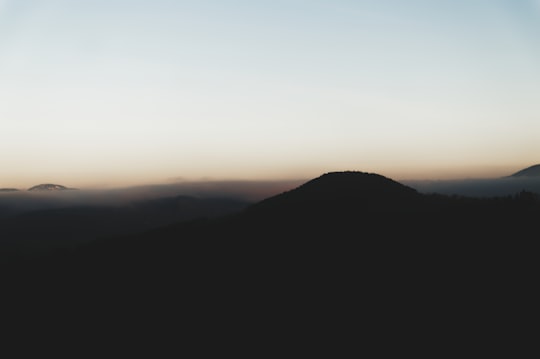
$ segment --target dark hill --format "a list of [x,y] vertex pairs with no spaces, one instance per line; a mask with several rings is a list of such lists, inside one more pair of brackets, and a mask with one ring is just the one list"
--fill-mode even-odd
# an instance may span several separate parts
[[244,223],[242,228],[252,228],[251,233],[257,233],[259,228],[265,228],[264,232],[257,235],[271,241],[292,237],[297,239],[312,240],[322,236],[331,238],[342,237],[362,237],[362,242],[366,243],[379,236],[390,236],[386,232],[400,226],[414,226],[419,219],[410,217],[423,206],[423,197],[413,189],[380,175],[361,172],[333,172],[325,174],[289,191],[262,201],[248,208],[240,221]]
[[349,172],[333,172],[325,174],[302,185],[295,189],[267,199],[252,207],[251,211],[271,211],[272,209],[282,211],[305,211],[310,212],[314,209],[331,212],[338,211],[350,211],[354,212],[365,211],[396,210],[417,201],[420,197],[416,190],[377,174],[347,171]]
[[519,171],[510,176],[512,177],[540,177],[540,164],[537,164]]
[[394,199],[399,198],[410,197],[417,194],[416,190],[380,175],[369,173],[347,171],[349,172],[333,172],[325,174],[302,185],[296,189],[285,193],[289,196],[294,195],[317,198],[319,200],[363,200],[367,199],[390,198]]
[[13,188],[0,188],[0,192],[16,192],[20,190]]

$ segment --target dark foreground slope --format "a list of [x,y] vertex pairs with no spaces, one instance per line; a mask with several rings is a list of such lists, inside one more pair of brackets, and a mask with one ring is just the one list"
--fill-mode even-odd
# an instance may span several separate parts
[[0,216],[0,264],[11,261],[18,260],[22,257],[34,257],[61,249],[65,250],[79,246],[83,243],[101,238],[105,238],[136,233],[182,221],[192,220],[198,218],[208,218],[215,217],[238,211],[246,207],[248,203],[238,200],[226,198],[201,198],[181,195],[177,196],[145,200],[116,205],[83,205],[73,206],[65,205],[59,208],[47,208],[39,210],[29,210],[23,213]]
[[106,240],[40,260],[7,267],[4,271],[16,284],[24,283],[26,298],[50,298],[85,308],[95,308],[100,319],[105,312],[106,321],[121,316],[123,325],[151,318],[160,329],[164,321],[197,333],[234,336],[232,343],[258,342],[261,348],[283,341],[336,335],[349,344],[362,339],[403,345],[450,340],[457,342],[474,335],[477,341],[485,330],[516,328],[515,319],[525,317],[533,287],[531,283],[537,272],[539,202],[532,194],[523,193],[513,198],[479,199],[421,195],[412,189],[379,175],[356,172],[326,174],[296,189],[265,200],[236,215],[175,225],[134,236]]

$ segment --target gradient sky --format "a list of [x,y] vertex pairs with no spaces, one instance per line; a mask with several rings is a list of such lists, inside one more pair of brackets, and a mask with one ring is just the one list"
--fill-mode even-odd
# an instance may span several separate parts
[[118,185],[169,181],[173,178],[201,179],[312,178],[330,170],[355,170],[376,172],[395,179],[480,177],[506,175],[540,161],[540,0],[237,0],[0,0],[0,187],[26,187],[47,181],[71,186]]

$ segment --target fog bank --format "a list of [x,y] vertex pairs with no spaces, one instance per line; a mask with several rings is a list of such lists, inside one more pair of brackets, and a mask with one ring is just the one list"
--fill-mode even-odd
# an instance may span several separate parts
[[449,195],[456,195],[476,197],[487,197],[506,196],[513,195],[524,190],[532,192],[540,193],[540,178],[528,177],[530,178],[503,177],[505,178],[479,179],[447,180],[432,181],[428,180],[404,181],[401,182],[423,193],[437,193]]
[[32,191],[0,192],[0,216],[4,216],[37,210],[86,206],[120,206],[135,202],[183,195],[201,198],[229,198],[249,202],[255,202],[293,188],[305,182],[304,180],[289,180],[285,181],[213,181],[183,182],[168,184],[161,184],[109,189],[87,189],[52,191]]

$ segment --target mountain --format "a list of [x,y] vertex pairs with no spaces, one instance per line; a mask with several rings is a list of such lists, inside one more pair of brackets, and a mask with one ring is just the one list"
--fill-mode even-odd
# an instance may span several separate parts
[[511,175],[511,177],[540,177],[540,164],[537,164],[519,171]]
[[[505,317],[528,317],[526,298],[532,298],[539,244],[537,237],[540,202],[531,196],[480,199],[455,196],[427,195],[380,175],[361,172],[330,172],[293,189],[238,211],[216,218],[196,219],[138,233],[103,239],[47,256],[6,266],[4,273],[10,274],[3,284],[4,299],[13,294],[27,298],[52,298],[46,312],[69,316],[91,308],[107,319],[124,310],[127,318],[138,321],[145,317],[160,318],[190,332],[210,329],[219,336],[231,334],[243,344],[255,338],[267,337],[274,341],[277,335],[297,341],[300,336],[338,336],[358,343],[358,331],[367,341],[372,334],[380,339],[383,347],[396,338],[411,336],[423,346],[427,340],[459,334],[474,338],[479,331],[521,327],[515,323],[505,323]],[[24,291],[11,290],[10,283],[24,284]],[[235,334],[235,326],[244,329]]]
[[[261,255],[268,256],[273,252],[277,258],[288,252],[295,253],[301,250],[318,250],[322,247],[350,248],[350,252],[340,254],[356,253],[361,248],[373,248],[385,243],[397,248],[408,245],[407,252],[416,247],[415,256],[435,246],[446,246],[452,243],[451,248],[484,246],[489,238],[528,238],[539,212],[537,197],[526,194],[501,198],[473,198],[419,193],[414,189],[378,174],[348,171],[327,173],[290,190],[243,208],[241,203],[228,203],[221,201],[203,201],[182,197],[146,202],[130,208],[69,208],[30,213],[6,220],[2,227],[6,235],[36,237],[50,240],[56,238],[79,238],[91,239],[92,235],[102,237],[92,248],[98,248],[97,256],[107,255],[112,247],[133,252],[133,259],[151,253],[165,262],[169,256],[182,255],[187,248],[195,249],[202,256],[211,257],[207,252],[219,248],[219,256],[235,258],[242,253],[249,256],[250,249]],[[116,233],[120,235],[113,238],[103,238]],[[87,246],[78,251],[84,256]],[[183,259],[189,262],[198,255]],[[447,249],[445,255],[453,252]]]
[[[294,189],[267,199],[254,206],[252,210],[282,206],[281,210],[299,210],[301,206],[307,211],[314,207],[337,205],[348,210],[357,211],[361,209],[377,210],[387,209],[391,207],[396,208],[407,202],[417,200],[420,196],[416,190],[378,174],[352,171],[345,172],[329,172]],[[349,209],[349,204],[356,207]],[[338,209],[333,206],[332,211]]]
[[13,188],[0,188],[0,192],[16,192],[20,190]]
[[32,187],[27,190],[30,191],[56,191],[69,190],[72,188],[68,188],[64,186],[56,184],[41,184]]

